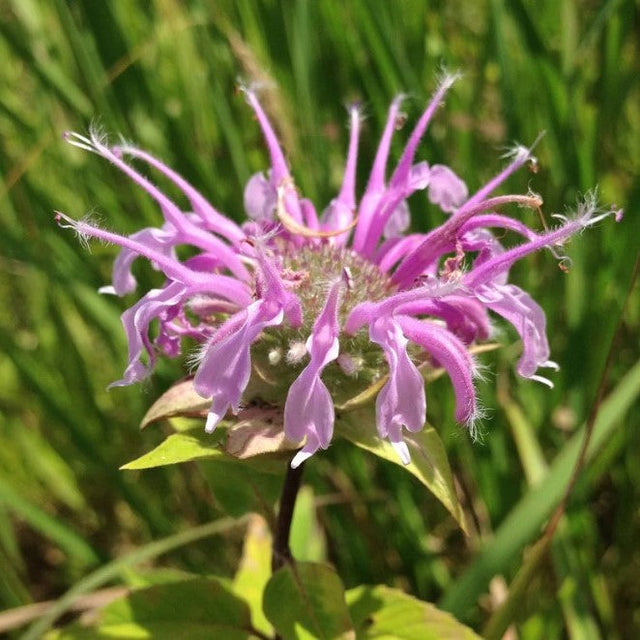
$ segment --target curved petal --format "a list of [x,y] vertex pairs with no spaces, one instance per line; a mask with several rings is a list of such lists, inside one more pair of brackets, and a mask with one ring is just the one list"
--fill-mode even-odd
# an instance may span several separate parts
[[475,298],[458,295],[451,295],[441,299],[429,299],[412,302],[399,306],[394,310],[398,314],[413,316],[418,315],[433,315],[446,321],[447,329],[461,339],[465,344],[469,344],[475,340],[486,340],[490,334],[490,323],[485,306]]
[[[151,290],[133,306],[128,309],[122,314],[121,319],[128,341],[129,362],[122,379],[109,384],[109,388],[129,385],[142,380],[148,376],[155,362],[155,354],[148,336],[148,331],[150,323],[168,309],[182,303],[190,295],[187,287],[180,283],[175,282],[162,289],[155,289]],[[141,358],[146,351],[149,361],[148,365],[144,365]]]
[[[112,275],[113,290],[117,296],[123,296],[135,290],[137,282],[131,271],[132,264],[140,255],[137,251],[124,247],[114,261]],[[175,229],[146,228],[131,235],[130,239],[135,241],[169,258],[174,257],[173,251],[175,236]]]
[[[378,394],[376,401],[376,419],[378,431],[381,437],[388,438],[393,444],[402,443],[402,426],[413,432],[423,429],[426,417],[426,398],[423,378],[409,357],[406,349],[408,342],[397,322],[392,317],[384,317],[375,321],[370,327],[370,339],[381,346],[385,354],[389,368],[389,379]],[[403,462],[409,462],[403,458]]]
[[[345,203],[336,198],[332,200],[322,214],[321,218],[322,224],[322,229],[326,231],[331,231],[345,229],[352,223],[354,215],[354,211],[348,207]],[[344,244],[349,235],[348,231],[333,239],[335,244]],[[335,241],[339,239],[339,242]]]
[[173,182],[185,195],[189,199],[194,212],[207,229],[225,237],[232,242],[239,242],[244,236],[240,228],[234,221],[218,212],[189,182],[162,162],[150,154],[138,148],[127,145],[113,147],[114,154],[119,155],[125,154],[143,160],[159,171]]
[[249,280],[249,274],[235,250],[219,237],[211,233],[197,224],[187,215],[165,194],[148,179],[122,160],[120,147],[113,149],[106,146],[100,138],[94,134],[89,138],[73,133],[66,133],[65,138],[72,144],[99,154],[117,167],[154,199],[160,208],[166,221],[173,225],[179,235],[179,239],[176,244],[191,244],[202,249],[217,253],[232,273],[241,280]]
[[323,309],[315,322],[312,333],[305,344],[310,357],[310,362],[290,387],[284,408],[284,426],[286,437],[293,441],[298,441],[307,438],[304,448],[291,464],[295,467],[319,448],[326,448],[329,444],[333,433],[334,415],[333,401],[326,387],[319,377],[327,364],[337,359],[339,352],[338,334],[340,330],[338,322],[338,311],[341,281],[335,281],[331,288]]
[[258,121],[264,137],[271,160],[272,172],[272,183],[277,186],[284,181],[290,179],[290,173],[282,150],[272,126],[258,99],[255,91],[249,88],[245,88],[245,94],[247,101],[252,108]]
[[[304,454],[304,459],[308,458],[320,448],[327,448],[331,441],[335,416],[333,400],[328,390],[320,378],[319,373],[306,368],[291,386],[287,397],[284,416],[286,437],[293,441],[299,441],[306,437],[306,442],[300,453]],[[294,468],[300,464],[302,456],[298,456],[290,465]]]
[[483,186],[462,204],[445,223],[430,232],[422,245],[417,248],[414,252],[405,258],[394,274],[394,281],[401,286],[408,286],[435,257],[441,253],[443,248],[456,241],[460,227],[474,216],[506,203],[522,201],[531,202],[531,198],[527,196],[500,196],[488,199],[489,195],[496,189],[511,175],[532,158],[530,149],[518,146],[512,155],[513,159],[506,168]]
[[425,240],[425,233],[407,235],[401,238],[391,238],[383,243],[379,248],[374,258],[374,262],[378,264],[378,266],[382,272],[388,272],[401,260],[407,255],[415,250]]
[[526,292],[514,285],[500,285],[494,284],[483,286],[476,291],[477,296],[488,308],[501,316],[514,326],[521,338],[523,345],[523,352],[517,367],[518,374],[526,378],[534,378],[538,368],[547,365],[549,361],[550,351],[546,334],[546,318],[543,310]]
[[475,391],[473,383],[474,364],[464,344],[445,328],[431,321],[424,321],[404,316],[398,316],[397,321],[406,337],[413,342],[419,345],[435,358],[446,370],[452,382],[456,398],[456,420],[462,423],[470,423],[477,414],[477,407]]
[[466,184],[448,167],[444,165],[433,165],[431,168],[428,189],[428,198],[430,202],[438,206],[445,212],[453,212],[467,200],[468,196],[468,190]]
[[391,316],[399,307],[413,303],[420,303],[427,300],[437,299],[451,294],[461,289],[457,281],[441,281],[434,277],[428,280],[421,286],[395,293],[378,302],[367,301],[356,305],[348,315],[343,330],[348,334],[353,335],[364,325],[373,323],[377,318]]
[[406,146],[390,181],[391,185],[396,186],[405,184],[409,178],[415,155],[419,144],[433,116],[440,105],[446,93],[458,77],[454,75],[446,75],[442,79],[433,95],[429,101],[425,110],[416,124],[411,134]]
[[[366,227],[362,224],[362,230],[357,228],[354,247],[361,255],[370,256],[373,252],[380,239],[388,219],[395,211],[399,204],[422,184],[426,181],[425,177],[426,173],[422,165],[417,165],[421,168],[414,171],[414,158],[419,144],[425,132],[428,125],[446,93],[456,79],[455,75],[446,75],[442,79],[422,115],[416,124],[411,134],[400,159],[391,177],[388,188],[384,188],[384,176],[378,181],[377,198],[373,198],[366,213]],[[368,186],[361,207],[360,217],[363,217],[363,206],[369,193]]]
[[283,312],[278,305],[263,300],[259,300],[248,306],[244,313],[245,319],[241,326],[221,340],[214,342],[206,349],[194,379],[194,387],[197,393],[203,397],[214,399],[207,418],[206,427],[207,432],[212,432],[230,407],[236,413],[239,409],[242,395],[249,381],[251,370],[250,346],[267,326],[279,325],[283,318]]
[[355,228],[353,243],[353,249],[357,252],[361,252],[369,232],[373,216],[383,194],[385,190],[386,168],[392,139],[399,115],[399,111],[403,96],[398,96],[390,105],[385,126],[376,154],[373,165],[365,191],[362,197],[358,208],[359,212],[358,222]]
[[312,201],[306,198],[302,198],[300,201],[300,207],[302,214],[304,224],[310,229],[314,231],[319,230],[319,221],[315,207]]
[[488,260],[465,276],[465,283],[471,288],[475,288],[480,285],[490,283],[497,277],[507,272],[515,262],[538,250],[559,244],[592,223],[591,215],[586,214],[582,217],[566,221],[562,226],[540,235],[520,245],[510,249]]
[[245,187],[244,194],[244,207],[247,214],[252,220],[271,220],[275,211],[277,203],[277,194],[275,189],[270,180],[267,179],[261,171],[251,176]]
[[386,221],[382,235],[386,239],[402,236],[408,228],[410,224],[410,214],[408,205],[406,200],[402,200],[395,208]]

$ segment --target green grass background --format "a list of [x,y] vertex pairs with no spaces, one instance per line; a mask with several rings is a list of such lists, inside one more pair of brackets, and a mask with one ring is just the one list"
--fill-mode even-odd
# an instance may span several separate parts
[[[598,185],[602,203],[625,207],[624,222],[607,221],[571,242],[572,270],[564,275],[549,254],[535,255],[515,270],[513,280],[529,289],[547,312],[553,356],[561,365],[554,391],[516,379],[512,371],[519,351],[513,334],[505,330],[502,350],[484,357],[491,371],[480,390],[489,413],[484,444],[473,444],[453,422],[452,398],[446,379],[429,386],[429,421],[441,431],[474,525],[474,535],[465,540],[435,500],[403,472],[338,442],[310,464],[307,478],[319,499],[318,514],[326,534],[328,555],[348,586],[384,581],[441,604],[480,631],[507,590],[567,482],[567,458],[601,388],[609,402],[596,425],[599,437],[572,495],[551,554],[535,566],[508,617],[521,638],[632,638],[640,623],[640,433],[638,416],[640,296],[631,279],[640,244],[640,8],[634,0],[485,0],[453,2],[312,0],[99,2],[90,0],[1,0],[0,13],[0,609],[59,596],[87,573],[137,547],[222,516],[229,501],[214,496],[196,466],[138,473],[120,472],[118,467],[161,441],[162,427],[137,431],[144,410],[183,372],[182,363],[163,363],[147,385],[105,392],[125,366],[126,346],[118,319],[125,303],[95,293],[108,279],[115,248],[93,245],[91,255],[52,221],[55,208],[77,217],[92,211],[110,228],[127,233],[158,222],[159,214],[149,198],[99,158],[68,147],[60,137],[67,128],[83,132],[93,122],[148,149],[191,180],[220,209],[241,220],[243,185],[252,172],[266,168],[267,158],[258,128],[237,87],[238,79],[258,78],[274,83],[265,98],[302,191],[323,208],[339,185],[347,136],[345,103],[360,99],[367,112],[361,147],[360,184],[364,182],[390,99],[404,91],[409,125],[419,114],[442,67],[463,72],[419,149],[421,158],[450,164],[474,190],[500,168],[502,147],[516,141],[528,144],[544,129],[538,174],[522,172],[510,180],[509,191],[535,190],[543,195],[547,214],[573,206],[580,195]],[[191,571],[232,573],[239,554],[236,534],[182,547],[159,562]],[[415,229],[427,229],[441,219],[421,198],[411,200]],[[406,126],[393,145],[396,159],[407,134]],[[231,495],[243,489],[231,475],[226,488]],[[603,381],[604,363],[610,350],[614,357]],[[125,568],[116,581],[132,578]],[[142,286],[153,277],[142,271]]]

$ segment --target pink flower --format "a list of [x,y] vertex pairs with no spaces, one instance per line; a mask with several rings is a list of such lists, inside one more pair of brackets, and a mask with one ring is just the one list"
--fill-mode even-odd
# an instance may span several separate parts
[[[199,192],[155,157],[130,145],[111,147],[97,136],[66,135],[70,143],[100,155],[122,170],[157,202],[165,220],[159,228],[147,228],[127,237],[57,214],[60,225],[72,227],[82,238],[93,237],[119,245],[122,250],[114,265],[113,284],[102,291],[123,295],[136,289],[130,266],[141,256],[166,277],[163,287],[149,291],[121,316],[129,344],[129,362],[119,386],[140,381],[152,371],[158,350],[176,358],[183,335],[201,343],[194,383],[197,392],[212,402],[205,429],[211,432],[225,415],[238,412],[247,386],[255,373],[273,380],[276,394],[268,400],[282,407],[286,437],[305,444],[292,461],[293,467],[331,443],[335,416],[334,397],[352,390],[354,394],[386,376],[375,403],[379,437],[388,438],[405,464],[411,460],[402,432],[422,430],[426,417],[426,399],[421,366],[435,362],[448,372],[456,397],[456,420],[471,426],[479,413],[473,379],[477,369],[467,346],[490,337],[489,311],[511,322],[521,337],[524,349],[516,370],[522,376],[551,385],[537,370],[550,365],[544,312],[527,293],[507,281],[514,262],[541,248],[557,248],[570,236],[608,215],[597,212],[595,198],[589,195],[573,219],[563,218],[559,227],[540,233],[496,210],[509,203],[538,209],[543,201],[536,195],[492,195],[513,172],[534,159],[529,148],[515,147],[504,170],[470,196],[465,183],[448,167],[415,160],[418,146],[429,123],[455,77],[444,78],[415,127],[394,170],[386,177],[391,140],[400,118],[401,96],[392,102],[367,185],[359,199],[356,195],[356,168],[361,115],[357,105],[349,109],[351,130],[342,188],[320,216],[311,202],[300,195],[274,132],[253,90],[244,91],[265,137],[270,159],[269,171],[254,175],[246,185],[244,200],[248,221],[242,227],[216,210]],[[444,223],[426,233],[405,233],[411,221],[406,198],[420,190],[443,212]],[[183,191],[192,209],[184,212],[124,157],[148,165]],[[491,229],[509,230],[522,237],[521,245],[505,249]],[[195,256],[180,262],[174,247],[187,244],[195,248]],[[148,327],[157,319],[159,331],[153,340]]]

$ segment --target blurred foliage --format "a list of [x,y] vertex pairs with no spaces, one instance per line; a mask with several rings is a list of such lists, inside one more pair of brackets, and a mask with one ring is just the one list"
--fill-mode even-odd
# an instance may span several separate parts
[[[92,123],[147,148],[181,172],[232,218],[242,219],[243,182],[267,163],[260,132],[236,87],[240,79],[264,82],[266,106],[276,123],[300,188],[322,208],[339,186],[347,137],[345,103],[359,99],[368,112],[360,156],[371,159],[390,98],[406,91],[409,123],[418,115],[442,67],[464,72],[424,140],[422,158],[451,165],[474,190],[500,167],[502,148],[516,140],[528,144],[543,130],[537,175],[521,173],[510,180],[511,189],[543,193],[546,215],[575,205],[577,196],[599,185],[601,202],[625,207],[623,223],[605,223],[571,243],[572,269],[564,275],[548,253],[535,256],[513,274],[546,309],[553,356],[562,366],[553,391],[515,379],[511,369],[519,351],[513,333],[502,336],[507,347],[482,358],[491,367],[480,393],[490,412],[483,446],[472,443],[452,421],[452,398],[446,379],[429,385],[429,420],[442,433],[475,533],[465,539],[445,510],[408,475],[339,441],[307,467],[331,559],[347,587],[383,581],[433,601],[444,598],[456,615],[479,630],[503,597],[543,522],[523,507],[528,485],[537,484],[567,448],[594,404],[600,384],[608,395],[627,390],[624,415],[616,415],[574,490],[551,556],[537,568],[513,617],[521,638],[631,638],[640,625],[640,436],[637,396],[640,295],[633,289],[622,316],[640,243],[640,10],[635,0],[482,0],[475,2],[284,0],[111,2],[48,0],[4,0],[0,5],[0,481],[0,608],[8,608],[60,595],[88,572],[135,547],[218,518],[225,511],[193,465],[131,473],[117,467],[160,443],[163,428],[136,429],[146,409],[183,371],[183,362],[163,363],[146,386],[105,392],[125,366],[126,346],[118,318],[124,303],[95,293],[109,278],[114,248],[94,245],[90,254],[53,223],[53,210],[98,216],[111,228],[128,233],[160,219],[151,201],[105,162],[64,145],[60,135],[67,129],[85,131]],[[232,573],[241,555],[238,532],[176,549],[163,562],[191,571]],[[483,574],[477,559],[489,554],[499,576],[479,582],[473,600],[454,606],[463,579]],[[496,533],[514,512],[528,533],[505,547]],[[437,220],[425,200],[413,198],[414,227],[424,230]],[[141,286],[153,283],[154,273],[140,271]],[[615,357],[603,382],[604,363],[610,349]]]

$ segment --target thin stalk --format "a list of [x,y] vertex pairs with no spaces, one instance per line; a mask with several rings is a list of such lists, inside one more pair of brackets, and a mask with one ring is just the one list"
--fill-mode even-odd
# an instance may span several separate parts
[[280,501],[279,509],[272,547],[272,573],[276,571],[292,560],[292,556],[289,546],[289,539],[292,519],[297,495],[300,487],[304,466],[304,462],[294,469],[288,466]]

